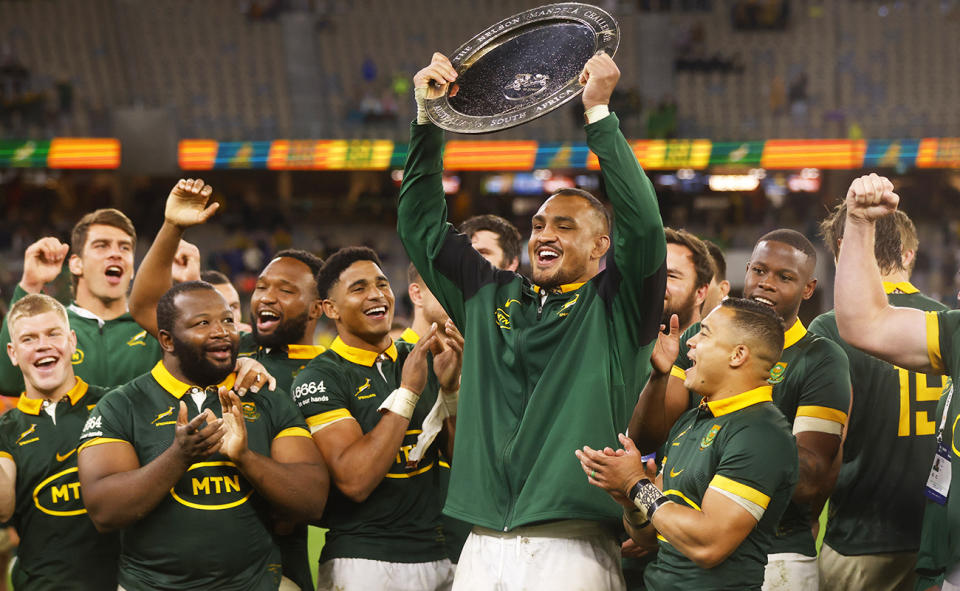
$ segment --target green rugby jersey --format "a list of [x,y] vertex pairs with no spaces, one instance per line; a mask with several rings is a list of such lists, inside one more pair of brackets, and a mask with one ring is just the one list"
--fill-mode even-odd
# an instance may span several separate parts
[[[960,374],[960,310],[926,311],[926,337],[931,366],[936,370],[944,373],[954,379]],[[955,395],[951,401],[944,440],[950,442],[952,475],[946,507],[947,517],[950,532],[960,532],[960,433],[957,428],[957,424],[960,420],[960,397]],[[960,543],[955,535],[950,535],[948,541],[948,551],[940,556],[947,559],[947,572],[960,562]],[[929,467],[932,463],[932,457],[923,460]]]
[[[925,498],[923,509],[923,519],[917,553],[917,581],[915,589],[925,591],[932,586],[941,586],[946,571],[952,564],[950,546],[950,525],[946,506]],[[947,385],[938,403],[935,416],[938,429],[944,411],[951,412],[944,408],[953,383],[947,378]],[[944,442],[950,439],[951,429],[950,424],[944,424]],[[956,406],[952,411],[956,416]],[[956,403],[951,400],[951,407]],[[925,486],[925,482],[920,486]]]
[[764,570],[778,524],[790,501],[797,478],[798,462],[795,440],[783,415],[772,402],[770,386],[764,386],[718,401],[705,403],[684,413],[671,429],[662,470],[663,493],[673,501],[700,511],[706,489],[713,489],[729,498],[749,512],[758,520],[757,525],[733,553],[720,564],[708,570],[699,567],[661,536],[657,559],[646,568],[645,585],[653,591],[667,590],[760,589],[764,579]]
[[[69,325],[77,334],[77,349],[72,360],[75,375],[88,383],[108,388],[122,385],[149,371],[163,355],[157,340],[140,327],[128,312],[113,320],[104,321],[74,303],[67,307]],[[7,355],[1,355],[0,360],[0,393],[12,394],[24,391],[23,375],[11,363]],[[0,348],[5,348],[11,339],[5,320],[0,333]],[[28,294],[18,285],[14,292],[11,305]]]
[[119,535],[98,533],[88,516],[81,497],[77,471],[77,448],[81,431],[92,409],[107,391],[77,378],[75,385],[56,405],[53,418],[47,413],[42,401],[21,395],[16,407],[0,417],[0,456],[12,459],[16,466],[16,507],[10,523],[19,532],[20,540],[12,579],[17,589],[52,590],[66,589],[112,591],[117,589],[117,561],[119,553]]
[[302,345],[292,344],[280,347],[262,347],[257,344],[253,337],[252,333],[242,333],[240,339],[239,356],[250,357],[261,363],[277,380],[277,388],[287,392],[292,392],[292,385],[299,371],[303,369],[310,360],[326,350],[322,345]]
[[[459,561],[463,546],[472,528],[471,524],[446,515],[441,515],[448,558],[455,564]],[[446,500],[449,485],[451,466],[442,453],[438,461],[438,479],[439,489],[438,496],[441,508]],[[414,345],[419,339],[419,335],[409,327],[400,336],[400,340]]]
[[[844,444],[843,461],[830,502],[825,542],[838,552],[847,555],[916,551],[919,545],[924,502],[923,492],[936,446],[937,416],[934,409],[948,379],[942,376],[920,374],[896,367],[854,348],[840,338],[834,312],[830,311],[813,320],[810,329],[843,347],[850,362],[850,375],[853,388],[853,407]],[[928,311],[945,310],[945,306],[923,295],[910,283],[883,283],[891,305]],[[890,478],[889,466],[897,466],[897,478]]]
[[[390,562],[409,563],[436,561],[446,557],[440,514],[437,475],[438,447],[436,439],[416,466],[407,466],[407,459],[416,442],[423,421],[435,403],[438,389],[432,375],[417,404],[395,461],[383,480],[362,503],[352,502],[335,485],[331,488],[321,525],[329,529],[320,559],[321,563],[336,558],[357,558]],[[383,416],[377,410],[387,396],[400,386],[403,363],[413,346],[402,341],[392,345],[381,354],[349,346],[337,337],[328,350],[315,358],[301,371],[294,383],[293,396],[313,433],[335,422],[353,418],[365,433],[371,431]]]
[[[771,376],[768,381],[773,387],[773,401],[790,423],[794,434],[805,431],[818,431],[840,436],[847,419],[851,393],[849,366],[846,355],[838,344],[808,331],[799,320],[785,334],[784,350],[779,361],[771,370]],[[799,553],[808,556],[816,556],[815,540],[811,532],[811,526],[819,516],[813,515],[810,507],[791,501],[778,527],[770,553]],[[685,378],[685,369],[690,367],[686,342],[699,332],[700,324],[696,323],[681,336],[681,349],[672,373],[681,379]],[[691,405],[699,403],[699,396],[691,392]]]
[[[285,392],[291,392],[293,383],[299,371],[303,369],[309,361],[325,350],[323,346],[300,345],[292,344],[281,347],[262,347],[257,344],[251,333],[241,333],[239,355],[252,358],[260,362],[277,381],[277,388]],[[308,524],[296,525],[294,532],[289,535],[276,536],[277,543],[280,548],[282,556],[283,574],[294,582],[304,591],[314,589],[308,552]]]
[[407,253],[430,289],[466,337],[454,456],[445,513],[466,522],[503,531],[541,521],[571,519],[620,522],[622,510],[604,491],[587,483],[578,463],[570,460],[571,451],[584,445],[618,447],[617,434],[625,430],[640,392],[650,373],[649,355],[656,340],[663,306],[666,244],[655,191],[621,132],[616,114],[585,126],[589,148],[598,156],[606,193],[613,205],[616,222],[604,270],[583,284],[566,285],[544,294],[524,276],[492,267],[448,221],[442,181],[443,132],[432,124],[412,125],[410,146],[398,206],[398,231]]
[[[230,460],[217,453],[206,460],[193,464],[155,509],[122,532],[118,582],[128,591],[156,589],[188,589],[259,590],[276,589],[280,579],[280,555],[271,535],[268,505]],[[96,407],[82,430],[80,453],[88,446],[120,441],[133,445],[142,467],[158,457],[172,444],[180,399],[186,403],[190,420],[208,407],[218,417],[223,416],[216,387],[208,387],[199,409],[192,393],[204,391],[177,380],[160,361],[151,372],[108,394]],[[310,436],[289,395],[281,392],[249,393],[241,400],[250,450],[269,457],[273,439],[289,436]],[[235,375],[231,373],[221,385],[232,388]]]

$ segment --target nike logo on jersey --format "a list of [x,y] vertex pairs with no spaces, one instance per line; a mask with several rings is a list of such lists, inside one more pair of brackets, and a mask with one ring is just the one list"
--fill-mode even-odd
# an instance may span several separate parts
[[78,450],[75,448],[70,451],[64,455],[59,454],[59,452],[57,452],[55,457],[56,457],[57,462],[64,462]]
[[36,425],[31,425],[27,430],[22,433],[16,441],[19,446],[22,446],[39,440],[39,437],[34,437],[29,439],[25,439],[36,431]]
[[682,473],[685,469],[681,469],[678,471],[674,471],[673,467],[670,470],[670,476],[672,477],[676,477]]

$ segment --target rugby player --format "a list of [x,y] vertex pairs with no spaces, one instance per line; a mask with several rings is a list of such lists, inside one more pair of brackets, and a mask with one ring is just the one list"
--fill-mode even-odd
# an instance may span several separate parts
[[252,327],[248,324],[242,322],[242,309],[238,292],[225,274],[215,270],[208,270],[201,273],[200,279],[209,283],[215,287],[227,301],[234,315],[235,323],[241,333],[248,333],[252,331]]
[[798,471],[797,448],[788,423],[773,402],[772,387],[767,383],[772,365],[780,358],[785,338],[779,319],[771,308],[747,299],[727,298],[703,320],[701,330],[688,341],[691,366],[686,373],[685,386],[704,395],[701,405],[684,413],[671,429],[667,454],[660,475],[645,466],[631,438],[619,436],[624,449],[599,451],[586,447],[575,452],[590,483],[604,489],[624,507],[624,524],[632,538],[643,548],[659,537],[660,547],[656,561],[646,568],[645,586],[652,591],[667,589],[760,589],[764,579],[764,568],[778,524],[790,501]]
[[[447,58],[438,53],[413,79],[418,105],[398,208],[398,230],[407,252],[426,283],[467,339],[456,449],[445,513],[476,525],[461,553],[454,589],[555,587],[560,588],[623,589],[619,547],[612,528],[621,513],[615,503],[585,482],[567,453],[585,443],[612,446],[649,371],[648,359],[658,329],[663,303],[666,247],[655,194],[607,105],[620,73],[611,58],[603,53],[590,59],[581,76],[588,145],[597,154],[619,226],[611,244],[609,213],[597,199],[585,191],[566,189],[550,197],[535,215],[529,246],[533,282],[515,273],[497,269],[472,248],[470,240],[448,224],[441,180],[443,133],[427,120],[422,99],[445,92],[457,75]],[[611,248],[604,272],[599,263]]]
[[158,337],[165,354],[152,371],[103,397],[84,427],[78,459],[82,495],[92,521],[100,531],[124,530],[118,579],[124,589],[276,589],[281,581],[280,553],[268,527],[273,518],[295,521],[318,520],[323,512],[329,483],[326,469],[292,400],[286,394],[248,393],[241,403],[232,389],[239,338],[226,300],[206,282],[185,282],[172,287],[157,304]]
[[[329,349],[312,360],[296,379],[292,393],[329,468],[334,485],[322,524],[330,529],[319,561],[318,588],[347,591],[419,589],[448,589],[454,572],[443,541],[436,467],[441,439],[450,458],[463,344],[449,320],[442,340],[434,324],[412,345],[401,340],[394,344],[389,335],[394,309],[394,296],[376,253],[369,248],[349,247],[332,254],[322,268],[317,281],[326,315],[336,323],[338,335]],[[439,439],[429,440],[431,414],[439,407],[443,415],[432,425],[444,431]],[[428,371],[427,352],[431,351],[434,374]]]
[[692,234],[682,229],[664,228],[667,246],[667,280],[662,318],[662,323],[666,325],[673,314],[677,314],[680,332],[686,331],[691,325],[700,321],[702,308],[715,272],[712,258],[704,242]]
[[92,385],[75,376],[71,359],[76,348],[76,335],[70,328],[65,307],[46,294],[27,294],[15,302],[6,318],[12,339],[6,346],[10,362],[22,372],[26,386],[15,408],[0,416],[0,520],[15,527],[21,537],[11,578],[16,589],[51,589],[66,588],[113,591],[117,588],[118,534],[99,534],[88,516],[80,495],[76,451],[80,434],[93,406],[107,393],[106,389]]
[[[315,276],[322,262],[309,252],[291,249],[279,252],[261,273],[251,296],[252,332],[240,335],[240,355],[259,361],[276,380],[280,390],[290,393],[296,375],[308,361],[325,349],[312,343],[315,326],[322,313]],[[130,301],[132,314],[152,334],[156,333],[156,302],[173,281],[166,271],[186,229],[206,222],[218,208],[218,203],[208,203],[213,190],[200,179],[181,179],[171,191],[166,202],[164,222],[141,265],[141,271],[134,283]],[[306,524],[300,524],[293,532],[279,531],[277,537],[283,553],[284,575],[304,590],[314,588],[307,550],[308,533]]]
[[730,282],[726,278],[726,262],[722,251],[716,244],[709,240],[703,240],[712,258],[715,272],[710,282],[706,296],[701,309],[701,315],[704,316],[711,311],[724,299],[728,296],[731,288]]
[[[159,344],[141,328],[127,310],[127,292],[134,273],[134,253],[137,237],[133,224],[123,213],[115,209],[100,209],[83,216],[72,229],[70,247],[51,237],[43,238],[29,246],[25,252],[22,278],[13,293],[12,303],[30,293],[40,293],[43,286],[57,278],[66,260],[72,277],[74,302],[67,307],[70,325],[77,335],[77,347],[72,360],[76,375],[88,383],[106,387],[120,385],[150,370],[161,356]],[[24,383],[20,373],[5,356],[0,356],[0,392],[11,393],[23,391]],[[9,332],[5,323],[0,338],[0,345],[5,346],[9,341]]]
[[470,239],[472,246],[486,259],[497,268],[512,271],[517,271],[520,263],[521,245],[521,237],[517,228],[507,220],[499,216],[488,214],[483,214],[469,218],[460,224],[459,231]]
[[[897,210],[899,199],[890,180],[874,173],[854,180],[845,197],[846,218],[839,252],[835,285],[835,313],[840,338],[868,354],[911,372],[957,376],[960,371],[960,347],[957,342],[960,331],[960,312],[953,310],[923,310],[908,306],[893,306],[884,288],[882,271],[875,255],[878,220]],[[947,566],[942,587],[944,591],[960,590],[960,548],[953,533],[960,531],[960,503],[956,503],[958,479],[951,478],[951,472],[960,472],[960,463],[955,452],[957,434],[955,428],[958,403],[949,388],[943,414],[932,418],[938,443],[934,457],[914,461],[932,463],[924,493],[945,506],[945,518],[949,532],[941,558]],[[892,478],[901,478],[899,465]]]
[[[832,340],[843,348],[849,360],[853,393],[850,420],[843,444],[843,461],[830,501],[827,528],[819,559],[821,590],[869,589],[880,591],[904,591],[913,590],[924,504],[923,490],[936,449],[937,401],[947,383],[943,376],[921,374],[898,368],[852,347],[839,336],[834,310],[816,317],[809,330]],[[946,306],[920,293],[909,281],[919,244],[914,224],[906,214],[898,210],[877,220],[874,254],[881,272],[884,290],[891,305],[927,311],[947,310]],[[826,245],[837,257],[842,239],[848,210],[842,202],[819,226]],[[885,468],[891,463],[900,466],[897,478],[888,478]]]
[[[816,252],[809,240],[794,230],[779,229],[766,234],[756,243],[747,266],[743,296],[770,307],[783,319],[786,327],[785,348],[769,379],[773,387],[773,400],[787,418],[796,436],[799,459],[799,477],[794,496],[778,527],[768,562],[765,589],[817,589],[818,581],[815,541],[812,530],[834,483],[834,469],[849,408],[851,391],[848,362],[845,353],[836,343],[807,331],[798,317],[801,302],[812,297],[815,287]],[[680,337],[679,352],[672,367],[669,362],[673,349],[656,350],[662,354],[652,358],[655,373],[641,395],[634,412],[629,431],[641,450],[654,449],[664,440],[667,431],[681,413],[699,404],[699,392],[689,390],[684,384],[684,371],[689,365],[685,344],[700,328],[695,324]]]

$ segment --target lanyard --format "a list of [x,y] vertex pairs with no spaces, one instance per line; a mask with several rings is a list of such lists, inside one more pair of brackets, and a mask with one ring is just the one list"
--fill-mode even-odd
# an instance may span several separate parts
[[938,444],[943,442],[943,434],[948,417],[954,391],[954,386],[952,380],[951,381],[950,390],[947,396],[944,407],[943,413],[937,435]]

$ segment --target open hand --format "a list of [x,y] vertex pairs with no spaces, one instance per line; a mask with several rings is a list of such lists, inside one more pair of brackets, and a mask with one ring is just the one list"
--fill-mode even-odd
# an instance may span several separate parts
[[464,338],[452,321],[448,319],[443,328],[443,336],[439,335],[432,349],[433,357],[433,367],[440,386],[445,392],[453,392],[459,389],[462,365]]
[[179,456],[187,466],[204,459],[220,451],[224,434],[222,427],[223,420],[219,419],[208,409],[188,422],[187,407],[185,401],[180,401],[178,415],[175,428],[175,436],[173,444]]
[[222,411],[224,433],[222,442],[221,453],[235,462],[239,462],[244,453],[248,452],[246,427],[239,398],[233,391],[221,386],[218,390]]
[[205,185],[202,179],[180,179],[171,191],[167,199],[165,210],[165,221],[183,229],[204,223],[219,209],[219,204],[215,202],[207,205],[213,190],[211,186]]

